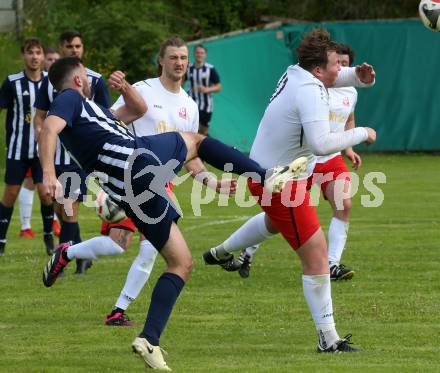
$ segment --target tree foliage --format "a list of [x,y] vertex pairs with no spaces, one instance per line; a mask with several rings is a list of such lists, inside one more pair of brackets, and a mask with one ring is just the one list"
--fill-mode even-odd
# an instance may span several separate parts
[[156,70],[155,59],[160,43],[169,36],[178,35],[189,41],[224,33],[248,27],[258,26],[271,21],[290,21],[295,20],[308,21],[339,20],[413,17],[417,15],[418,0],[403,0],[399,2],[388,0],[353,1],[349,0],[328,1],[324,0],[172,0],[26,0],[25,5],[26,19],[25,36],[35,35],[41,38],[46,45],[56,47],[58,43],[58,36],[63,30],[74,29],[81,31],[84,37],[86,65],[97,70],[106,75],[116,67],[125,71],[132,82],[155,74]]

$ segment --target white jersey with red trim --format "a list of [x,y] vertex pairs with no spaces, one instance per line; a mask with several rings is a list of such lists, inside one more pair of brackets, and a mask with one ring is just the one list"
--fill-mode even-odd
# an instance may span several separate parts
[[[329,97],[328,92],[323,83],[309,72],[297,65],[292,65],[287,68],[286,72],[282,75],[266,109],[260,124],[250,152],[250,158],[256,161],[264,168],[269,168],[280,165],[288,165],[292,160],[303,156],[308,158],[307,175],[311,175],[317,159],[310,148],[314,148],[315,153],[322,155],[344,149],[345,147],[355,145],[367,139],[369,133],[363,128],[359,128],[339,134],[335,136],[329,132]],[[366,86],[357,79],[354,68],[342,68],[338,76],[335,86]],[[316,149],[317,145],[323,148]]]
[[[159,78],[154,78],[138,82],[133,85],[136,90],[142,97],[146,103],[148,108],[146,113],[140,118],[128,126],[132,129],[134,127],[136,136],[148,136],[166,132],[177,131],[198,133],[199,115],[197,105],[191,97],[181,88],[179,93],[173,93],[165,89]],[[121,95],[111,108],[115,110],[124,104],[124,100]]]
[[[357,100],[357,90],[353,87],[343,87],[341,88],[332,88],[328,89],[330,101],[330,110],[329,114],[330,130],[333,132],[343,132],[345,129],[345,125],[351,113],[355,112],[355,107]],[[317,157],[317,163],[324,163],[342,153],[340,152],[336,152],[329,155]]]

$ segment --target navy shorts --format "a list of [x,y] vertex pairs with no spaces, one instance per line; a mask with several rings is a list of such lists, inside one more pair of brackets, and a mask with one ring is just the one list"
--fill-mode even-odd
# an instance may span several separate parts
[[25,159],[21,160],[9,159],[6,160],[6,169],[5,176],[4,180],[6,184],[13,185],[21,185],[25,178],[27,172],[30,168],[32,171],[32,176],[34,184],[41,183],[42,181],[42,169],[40,163],[39,158],[34,158],[30,159]]
[[[157,135],[137,138],[137,148],[146,150],[149,154],[143,154],[137,158],[133,165],[131,177],[133,195],[138,196],[142,193],[149,195],[145,202],[138,203],[130,198],[127,184],[125,188],[127,199],[119,203],[124,209],[128,217],[131,218],[138,230],[146,236],[158,251],[162,249],[169,237],[172,222],[177,221],[180,216],[176,209],[171,205],[166,188],[166,184],[173,179],[174,174],[178,174],[184,163],[187,153],[187,149],[182,137],[176,131]],[[150,171],[139,177],[133,177],[140,172],[144,171],[149,166],[153,166]],[[168,164],[168,167],[154,167]]]
[[199,111],[199,123],[206,127],[209,127],[209,122],[211,121],[212,113],[213,112],[209,112],[209,113],[205,111]]
[[80,167],[75,164],[68,165],[56,165],[55,167],[56,175],[63,188],[64,192],[64,198],[69,199],[75,201],[83,201],[87,193],[87,174]]

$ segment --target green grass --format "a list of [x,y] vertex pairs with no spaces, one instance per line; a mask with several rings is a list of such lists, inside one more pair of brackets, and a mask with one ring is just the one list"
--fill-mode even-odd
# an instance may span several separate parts
[[[177,372],[439,372],[438,348],[440,317],[440,277],[438,251],[440,246],[438,196],[440,177],[438,171],[439,157],[428,155],[370,155],[364,157],[364,172],[381,171],[387,175],[387,184],[381,186],[385,195],[384,204],[378,208],[361,208],[359,194],[355,197],[347,249],[343,259],[357,270],[353,281],[332,284],[333,297],[337,326],[340,334],[352,333],[355,344],[365,349],[365,353],[339,356],[319,355],[315,353],[316,339],[313,325],[302,293],[301,270],[298,259],[286,243],[277,236],[264,244],[258,254],[249,279],[243,280],[238,275],[203,265],[201,255],[203,251],[224,239],[248,217],[257,212],[259,208],[241,209],[235,206],[219,207],[214,203],[202,207],[202,217],[193,217],[188,203],[190,188],[188,182],[176,190],[185,213],[179,224],[194,255],[194,272],[180,297],[160,342],[168,352],[167,363]],[[42,269],[47,260],[41,238],[41,225],[36,202],[33,224],[40,237],[33,241],[18,239],[19,220],[16,209],[9,231],[9,240],[5,256],[0,259],[0,291],[2,302],[2,316],[0,320],[0,372],[141,372],[145,370],[141,361],[131,354],[130,343],[141,329],[148,305],[152,287],[164,267],[163,261],[159,259],[147,287],[127,312],[138,325],[131,328],[111,328],[103,325],[104,318],[115,302],[137,248],[137,239],[127,254],[99,260],[85,277],[74,277],[72,268],[50,289],[43,288],[41,277]],[[100,224],[91,209],[83,209],[81,225],[83,239],[96,235]],[[328,205],[322,201],[318,209],[322,226],[327,229],[330,216]]]

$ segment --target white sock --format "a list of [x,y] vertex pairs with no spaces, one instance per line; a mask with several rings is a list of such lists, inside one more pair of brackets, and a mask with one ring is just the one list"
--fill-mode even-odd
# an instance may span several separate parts
[[215,248],[217,258],[227,256],[234,251],[238,251],[259,244],[273,235],[267,230],[265,222],[265,213],[263,212],[248,220],[226,240],[221,244]]
[[139,253],[133,262],[127,276],[126,281],[115,306],[124,310],[126,310],[132,301],[136,299],[149,277],[155,262],[158,252],[152,244],[147,240],[142,240],[140,243]]
[[109,237],[105,236],[99,236],[101,237],[96,237],[71,246],[67,250],[67,257],[70,259],[84,259],[95,260],[102,256],[111,256],[120,254],[125,251]]
[[31,220],[33,204],[34,190],[30,190],[24,187],[22,187],[19,194],[19,203],[21,223],[21,228],[22,230],[31,228]]
[[325,349],[329,347],[340,339],[335,327],[335,324],[333,316],[333,311],[331,293],[330,274],[326,274],[322,275],[302,275],[304,294],[318,334],[320,346]]
[[328,256],[329,262],[332,266],[334,264],[339,265],[343,251],[345,247],[349,227],[349,223],[341,220],[335,217],[333,217],[330,224],[328,234]]
[[253,258],[258,249],[260,245],[261,244],[256,244],[256,245],[248,247],[245,249],[244,250],[245,254],[249,256],[249,262],[252,262],[253,260]]

